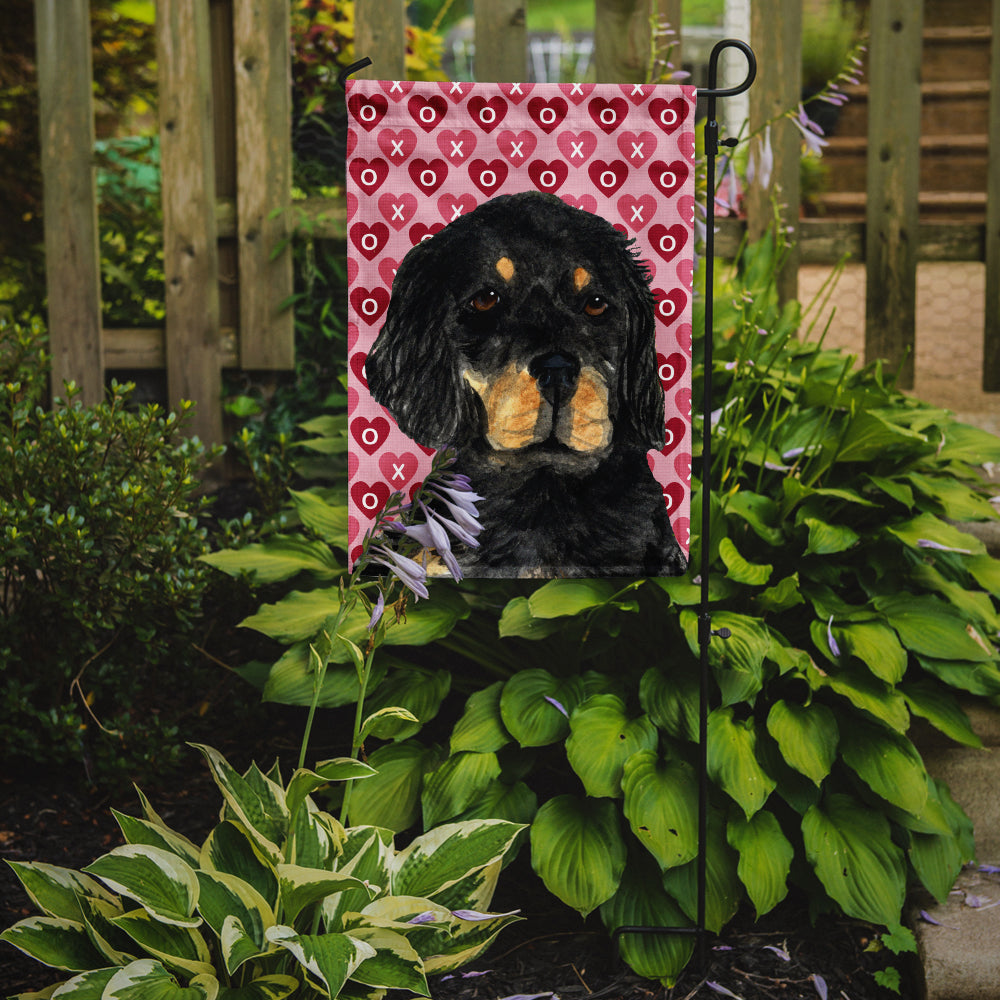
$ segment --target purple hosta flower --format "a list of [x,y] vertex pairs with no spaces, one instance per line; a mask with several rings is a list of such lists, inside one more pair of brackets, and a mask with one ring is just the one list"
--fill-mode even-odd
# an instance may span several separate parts
[[427,923],[435,922],[437,918],[435,913],[432,911],[425,911],[409,919],[406,923],[413,925],[419,925]]
[[827,1000],[828,996],[828,988],[824,978],[817,974],[813,974],[810,978],[812,979],[814,987],[821,1000]]
[[717,209],[727,213],[737,213],[741,196],[738,177],[732,157],[727,157],[727,165],[725,169],[723,185],[720,190],[716,192],[715,201]]
[[838,658],[842,655],[841,650],[833,635],[832,628],[833,617],[832,613],[828,621],[827,634],[828,643],[830,650],[834,657]]
[[972,551],[968,549],[953,547],[928,539],[919,538],[917,541],[917,547],[956,553],[961,554],[972,555]]
[[829,143],[822,137],[824,134],[822,128],[809,118],[802,104],[800,102],[797,115],[790,118],[801,134],[808,151],[818,156],[822,156],[822,149]]
[[370,632],[376,628],[383,615],[385,606],[384,595],[380,589],[378,597],[368,624],[367,629]]
[[732,998],[735,1000],[742,1000],[742,998],[724,986],[716,982],[708,981],[704,984],[714,992]]
[[551,696],[545,695],[543,699],[552,705],[562,714],[569,719],[569,714],[566,709],[558,700]]
[[485,921],[500,917],[514,916],[519,914],[521,910],[516,910],[505,913],[488,913],[465,909],[451,910],[452,915],[464,921],[475,922]]
[[764,190],[769,189],[774,166],[774,155],[771,140],[771,126],[767,125],[764,130],[763,136],[758,138],[757,142],[752,144],[747,169],[747,180],[751,185],[756,181]]
[[790,954],[785,948],[772,945],[765,945],[763,948],[772,952],[785,962],[790,962]]
[[426,569],[414,560],[380,545],[371,545],[368,550],[372,562],[384,566],[397,576],[400,581],[418,597],[428,598],[429,594],[426,585]]
[[988,864],[979,865],[977,869],[980,872],[987,874],[1000,874],[1000,866]]

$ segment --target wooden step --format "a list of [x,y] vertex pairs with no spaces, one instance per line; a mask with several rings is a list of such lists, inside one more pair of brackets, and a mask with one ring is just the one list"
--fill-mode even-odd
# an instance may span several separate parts
[[989,25],[968,26],[942,26],[926,28],[923,34],[923,53],[921,63],[921,78],[926,83],[968,80],[988,80],[990,75],[990,50],[992,31]]
[[[919,195],[919,210],[921,219],[931,220],[944,219],[951,221],[982,223],[985,216],[986,204],[986,192],[940,192],[922,191]],[[825,217],[859,220],[864,220],[866,215],[867,197],[863,191],[847,192],[827,192],[815,199]]]

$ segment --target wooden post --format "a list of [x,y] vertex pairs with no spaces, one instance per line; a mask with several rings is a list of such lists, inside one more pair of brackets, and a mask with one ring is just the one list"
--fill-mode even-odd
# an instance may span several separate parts
[[405,58],[405,0],[364,0],[355,4],[355,57],[359,59],[366,56],[372,59],[372,65],[353,75],[358,78],[391,80],[402,80],[406,79]]
[[[287,0],[243,0],[233,6],[233,60],[236,86],[237,222],[240,297],[239,330],[240,364],[245,369],[294,369],[294,328],[292,311],[283,305],[294,291],[288,208],[291,201],[292,156],[289,123],[291,114],[290,33],[290,8]],[[276,247],[283,243],[285,248],[275,255]]]
[[641,83],[646,81],[649,67],[649,57],[651,45],[650,0],[595,0],[594,56],[596,81],[607,83]]
[[101,331],[100,275],[93,125],[91,38],[88,0],[35,0],[41,153],[44,188],[44,221],[49,337],[52,360],[51,384],[53,395],[63,396],[63,381],[75,381],[81,390],[80,399],[87,406],[100,402],[105,391]]
[[474,73],[477,81],[504,82],[519,82],[525,80],[527,75],[527,42],[524,0],[474,0],[474,27],[475,52]]
[[900,369],[900,388],[912,388],[915,368],[916,268],[918,247],[922,29],[924,3],[911,0],[872,0],[870,16],[868,154],[867,158],[866,267],[867,272],[865,360],[885,359],[894,370]]
[[994,0],[992,8],[991,76],[990,90],[986,233],[985,246],[986,273],[983,384],[984,391],[993,392],[1000,391],[1000,0]]
[[164,222],[164,265],[166,281],[166,342],[168,397],[171,404],[185,398],[197,404],[191,431],[208,443],[219,443],[223,438],[220,383],[218,263],[208,0],[160,0],[157,6],[156,34],[159,81],[162,195]]
[[660,50],[663,54],[673,41],[673,45],[670,54],[670,61],[675,71],[682,71],[682,5],[681,0],[653,0],[654,7],[653,12],[656,18],[658,28],[662,26],[666,26],[675,33],[661,38]]
[[[795,299],[798,295],[800,187],[800,166],[802,135],[792,122],[779,116],[797,107],[801,99],[801,62],[802,6],[799,0],[761,0],[751,6],[751,40],[759,69],[755,84],[749,91],[750,132],[754,133],[772,119],[771,134],[774,166],[767,188],[762,187],[758,176],[747,194],[748,235],[752,241],[761,238],[775,220],[775,203],[778,207],[779,226],[792,230],[790,236],[793,242],[777,279],[779,298],[783,301]],[[734,135],[741,123],[731,122],[726,132]]]

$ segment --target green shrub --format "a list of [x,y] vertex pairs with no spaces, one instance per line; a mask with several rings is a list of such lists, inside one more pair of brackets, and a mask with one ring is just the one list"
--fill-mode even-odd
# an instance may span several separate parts
[[265,774],[255,765],[240,775],[217,751],[201,746],[225,803],[221,819],[201,846],[168,827],[141,795],[144,819],[115,813],[126,842],[79,872],[47,864],[17,862],[10,865],[41,913],[5,929],[0,938],[56,970],[75,974],[57,992],[68,997],[176,997],[231,1000],[331,997],[379,999],[391,988],[428,997],[427,974],[453,970],[477,957],[504,927],[518,919],[515,913],[487,913],[502,863],[522,827],[503,822],[451,824],[397,849],[388,830],[359,826],[346,829],[310,797],[328,783],[369,779],[373,769],[355,759],[339,758],[297,770],[285,786],[276,766]]
[[[711,642],[707,754],[710,783],[707,926],[718,931],[745,902],[764,914],[796,887],[808,895],[815,913],[830,909],[908,934],[899,924],[907,886],[917,882],[942,899],[973,850],[970,822],[942,784],[928,777],[908,730],[918,716],[961,744],[979,746],[958,696],[1000,696],[1000,563],[955,522],[995,518],[976,465],[1000,459],[1000,440],[899,392],[877,362],[858,369],[851,358],[811,340],[798,303],[779,306],[773,280],[783,251],[768,239],[749,247],[715,290],[710,589],[713,628],[732,632]],[[442,751],[411,722],[367,750],[379,774],[356,789],[351,816],[395,829],[485,817],[531,822],[532,862],[551,892],[583,914],[598,910],[609,929],[636,924],[690,925],[696,916],[698,714],[700,521],[695,514],[690,577],[664,579],[441,584],[395,631],[393,657],[368,690],[370,705],[400,705],[426,726],[450,691],[471,693]],[[290,592],[245,622],[289,646],[275,666],[249,671],[272,700],[305,704],[313,693],[307,652],[334,596],[346,525],[331,493],[295,493],[293,503],[311,543],[288,531],[231,557],[268,581],[290,580]],[[691,938],[633,935],[622,938],[623,955],[641,974],[672,982],[691,955]],[[700,417],[704,378],[701,345],[696,338],[693,377],[696,470],[692,511],[700,511]],[[349,704],[358,688],[346,655],[343,666],[332,665],[321,693],[326,704]],[[343,427],[313,427],[336,451]]]
[[187,404],[178,416],[153,406],[129,408],[130,386],[113,385],[104,403],[83,407],[72,384],[51,409],[43,408],[45,366],[40,325],[0,324],[0,588],[0,670],[3,674],[0,736],[5,758],[62,764],[82,757],[94,770],[116,770],[146,756],[176,752],[176,736],[166,715],[158,715],[154,679],[165,685],[192,661],[185,639],[196,626],[207,575],[197,558],[207,549],[206,533],[197,520],[204,503],[193,499],[208,454],[202,443],[185,435]]

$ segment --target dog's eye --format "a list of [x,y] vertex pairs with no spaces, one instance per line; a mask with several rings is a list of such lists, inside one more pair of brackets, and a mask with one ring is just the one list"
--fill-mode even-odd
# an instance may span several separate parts
[[584,312],[590,316],[600,316],[606,311],[609,305],[608,301],[601,296],[593,296],[586,301],[584,308]]
[[488,311],[495,307],[500,301],[499,293],[492,289],[485,289],[476,295],[472,300],[472,304],[477,311],[482,312]]

